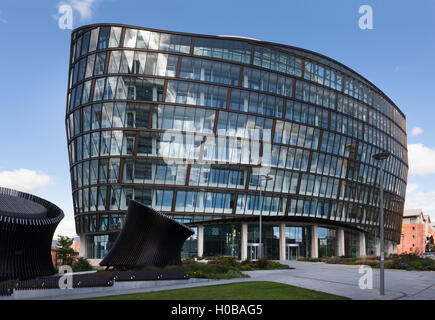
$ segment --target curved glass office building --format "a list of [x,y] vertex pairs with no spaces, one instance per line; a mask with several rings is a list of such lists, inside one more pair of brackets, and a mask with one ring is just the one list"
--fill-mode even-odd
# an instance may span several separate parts
[[257,259],[259,242],[259,217],[261,212],[263,253],[269,259],[294,259],[299,256],[354,256],[379,253],[379,163],[371,156],[386,150],[392,154],[384,163],[385,236],[390,253],[399,241],[408,168],[405,116],[385,94],[365,78],[338,62],[322,55],[299,48],[247,38],[190,34],[111,24],[81,26],[72,32],[66,123],[76,226],[85,257],[100,259],[105,255],[122,227],[130,198],[139,201],[194,227],[196,233],[185,244],[183,256],[235,255],[242,259]]

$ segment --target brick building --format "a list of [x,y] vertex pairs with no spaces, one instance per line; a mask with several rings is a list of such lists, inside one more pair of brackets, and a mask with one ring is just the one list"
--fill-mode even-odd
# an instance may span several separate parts
[[398,246],[398,254],[407,253],[415,253],[420,254],[424,252],[428,251],[428,245],[435,237],[435,231],[434,227],[431,222],[430,215],[423,215],[422,209],[413,209],[411,210],[405,210],[403,215],[403,219],[401,235],[401,241]]

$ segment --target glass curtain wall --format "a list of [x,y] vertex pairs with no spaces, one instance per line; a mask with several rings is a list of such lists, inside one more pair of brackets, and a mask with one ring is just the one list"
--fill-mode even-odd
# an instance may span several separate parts
[[338,252],[337,247],[338,247],[338,243],[337,230],[322,227],[318,227],[318,254],[319,258],[321,257],[332,256],[336,256]]
[[110,233],[112,234],[101,235],[87,236],[86,242],[87,244],[87,258],[94,259],[100,259],[104,257],[109,251],[113,245],[119,233]]
[[374,235],[370,234],[367,233],[365,237],[366,245],[366,254],[367,256],[371,256],[376,255],[376,238]]
[[184,259],[193,257],[197,256],[198,252],[197,250],[198,246],[198,236],[197,232],[198,228],[197,227],[193,227],[191,228],[194,232],[194,234],[192,235],[184,242],[181,253],[181,258]]
[[[279,260],[279,225],[268,225],[262,224],[262,241],[264,249],[263,252],[263,257],[272,260]],[[260,244],[259,233],[259,224],[255,225],[248,225],[248,251],[250,250],[249,245],[252,244]]]
[[[298,257],[311,257],[311,227],[307,226],[308,227],[296,226],[286,226],[285,231],[286,241],[286,256],[289,260],[288,253],[292,254],[292,252],[287,252],[291,250],[296,251]],[[296,249],[291,249],[288,247],[293,247]]]
[[240,252],[241,236],[240,232],[241,230],[239,224],[233,224],[229,225],[212,225],[204,226],[204,251],[203,256],[234,256],[240,259]]
[[354,231],[344,231],[345,249],[345,256],[348,257],[358,257],[360,254],[359,246],[360,244],[359,238],[360,236],[358,232]]

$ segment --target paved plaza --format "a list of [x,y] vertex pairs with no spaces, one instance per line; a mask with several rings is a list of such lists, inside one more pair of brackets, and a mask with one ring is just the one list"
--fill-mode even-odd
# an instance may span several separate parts
[[76,299],[103,296],[155,291],[220,284],[249,281],[270,281],[297,286],[305,288],[348,297],[357,300],[373,300],[377,299],[398,300],[418,299],[429,300],[435,300],[435,272],[425,271],[385,270],[385,296],[381,297],[379,293],[379,269],[373,269],[373,289],[359,289],[359,278],[364,275],[359,273],[359,266],[352,266],[309,262],[287,261],[279,261],[295,268],[288,270],[269,270],[244,272],[251,277],[226,280],[218,280],[192,279],[188,282],[184,280],[168,282],[168,285],[144,286],[137,282],[126,283],[121,287],[115,287],[110,290],[106,288],[97,292],[79,292],[74,289],[71,295],[53,296],[47,296],[42,299]]

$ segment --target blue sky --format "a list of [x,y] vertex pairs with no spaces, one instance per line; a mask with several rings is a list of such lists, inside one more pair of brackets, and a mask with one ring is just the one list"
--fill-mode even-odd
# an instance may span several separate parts
[[[410,171],[408,179],[407,208],[421,208],[435,219],[435,127],[432,122],[435,117],[435,58],[435,1],[425,0],[416,2],[376,0],[344,0],[226,1],[177,1],[99,0],[31,1],[1,0],[0,5],[0,175],[0,185],[13,187],[42,196],[59,205],[67,214],[56,233],[74,235],[73,214],[64,121],[67,84],[67,71],[71,30],[60,30],[57,19],[59,5],[67,3],[74,8],[74,28],[84,24],[102,22],[114,22],[168,30],[219,35],[238,35],[291,45],[316,51],[339,61],[363,75],[387,94],[407,116]],[[370,5],[373,10],[373,30],[363,30],[358,27],[358,8],[363,5]]]

